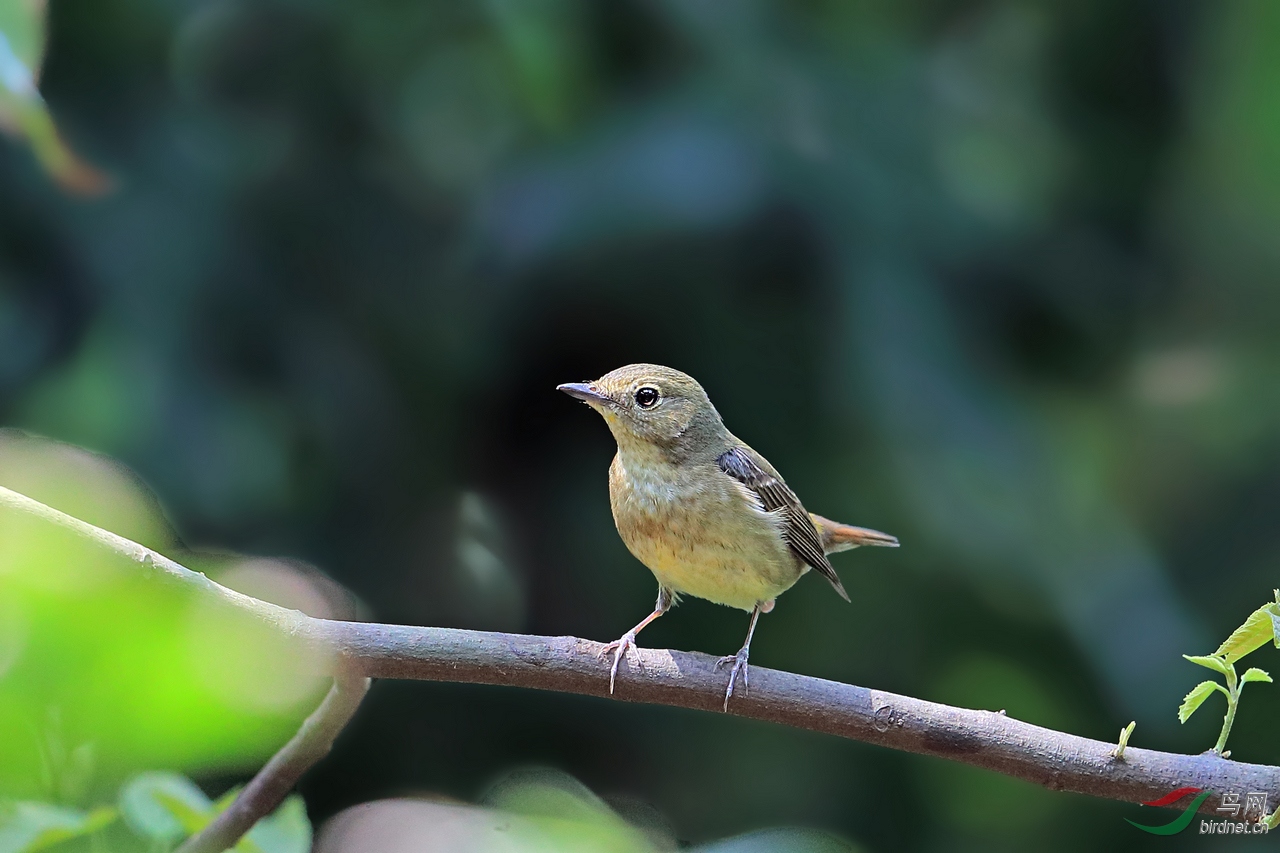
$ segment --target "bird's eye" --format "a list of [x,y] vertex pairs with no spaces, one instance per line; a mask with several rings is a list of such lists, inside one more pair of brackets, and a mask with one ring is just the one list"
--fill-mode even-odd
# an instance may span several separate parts
[[660,396],[658,391],[654,388],[645,386],[637,390],[635,394],[635,402],[642,408],[648,409],[657,404]]

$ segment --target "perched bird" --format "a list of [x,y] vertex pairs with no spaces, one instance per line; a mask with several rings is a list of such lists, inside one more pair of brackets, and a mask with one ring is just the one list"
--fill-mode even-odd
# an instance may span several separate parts
[[747,690],[749,649],[759,614],[771,612],[777,596],[791,587],[809,568],[820,572],[846,601],[850,599],[826,555],[864,545],[897,547],[897,538],[874,530],[840,524],[807,511],[773,466],[762,456],[728,431],[701,385],[685,373],[660,365],[634,364],[619,368],[592,382],[561,384],[558,389],[590,405],[604,417],[619,447],[609,470],[610,501],[616,526],[630,552],[651,570],[660,585],[654,611],[618,640],[606,646],[601,655],[614,654],[609,684],[612,693],[620,660],[635,646],[637,634],[687,594],[752,613],[745,644],[737,654],[720,659],[716,667],[733,663],[725,698],[726,712],[738,676]]

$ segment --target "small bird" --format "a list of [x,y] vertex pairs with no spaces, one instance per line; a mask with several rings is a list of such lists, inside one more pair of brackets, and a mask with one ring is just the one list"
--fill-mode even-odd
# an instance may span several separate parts
[[723,707],[727,710],[739,675],[747,691],[749,650],[758,617],[773,610],[775,599],[811,568],[821,573],[847,602],[850,598],[826,555],[864,545],[898,547],[897,538],[879,531],[841,524],[806,511],[797,496],[765,458],[728,431],[701,385],[685,373],[657,364],[630,364],[592,382],[559,384],[556,388],[588,404],[603,416],[619,447],[609,470],[610,502],[617,530],[630,552],[655,574],[659,588],[654,612],[601,651],[601,657],[614,653],[609,685],[612,694],[620,660],[635,646],[638,633],[687,594],[752,613],[746,639],[739,653],[718,660],[717,668],[733,663]]

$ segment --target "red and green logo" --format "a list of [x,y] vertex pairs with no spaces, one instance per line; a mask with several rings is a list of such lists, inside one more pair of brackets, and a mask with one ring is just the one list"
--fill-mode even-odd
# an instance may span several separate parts
[[[1199,821],[1198,834],[1222,835],[1231,834],[1265,834],[1269,832],[1273,818],[1267,807],[1268,792],[1263,791],[1246,792],[1242,801],[1240,792],[1224,793],[1214,811],[1220,815],[1220,819],[1207,818]],[[1197,787],[1181,787],[1158,799],[1142,804],[1155,807],[1169,806],[1190,795],[1196,795],[1182,814],[1167,824],[1159,826],[1149,826],[1128,820],[1131,825],[1145,832],[1158,835],[1172,835],[1183,831],[1191,824],[1204,802],[1214,792]]]
[[1190,825],[1203,802],[1211,795],[1212,791],[1191,786],[1186,786],[1175,790],[1156,800],[1142,803],[1147,806],[1161,807],[1170,805],[1190,794],[1197,794],[1194,800],[1189,804],[1184,812],[1169,823],[1158,826],[1149,826],[1141,824],[1126,818],[1131,825],[1145,832],[1157,835],[1172,835],[1183,831]]

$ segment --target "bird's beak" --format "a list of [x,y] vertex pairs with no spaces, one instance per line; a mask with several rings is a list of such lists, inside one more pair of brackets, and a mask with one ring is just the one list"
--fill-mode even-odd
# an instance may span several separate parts
[[561,391],[590,405],[606,404],[610,401],[608,397],[596,391],[591,383],[566,383],[557,386],[557,390]]

